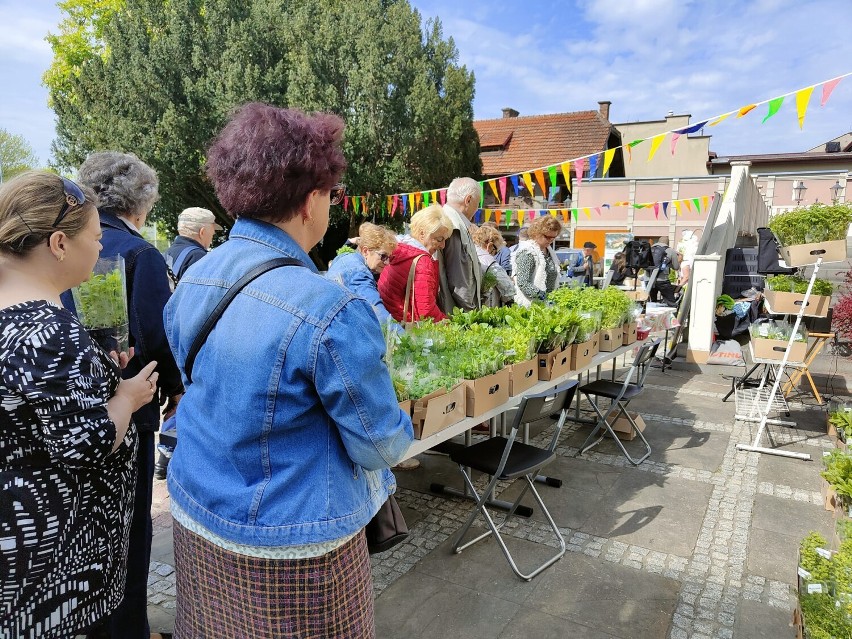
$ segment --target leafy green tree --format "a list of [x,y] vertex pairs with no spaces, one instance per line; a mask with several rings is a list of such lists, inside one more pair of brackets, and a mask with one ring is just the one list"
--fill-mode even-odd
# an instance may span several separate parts
[[[61,47],[62,36],[77,33],[79,21],[61,27],[53,41],[57,74],[46,76],[58,122],[54,152],[60,167],[76,167],[90,151],[112,148],[135,152],[159,172],[163,197],[155,213],[172,229],[178,212],[188,205],[205,205],[225,218],[203,173],[206,147],[235,107],[253,99],[282,106],[338,113],[348,123],[343,147],[350,165],[345,178],[352,194],[380,194],[443,187],[456,175],[479,176],[478,139],[472,125],[473,75],[458,63],[453,39],[444,39],[439,21],[424,24],[407,0],[175,0],[128,0],[116,11],[116,0],[67,0],[65,5],[97,5],[110,16],[106,24],[91,25],[76,36],[86,54],[74,57]],[[326,250],[331,253],[361,220],[337,210],[331,218],[336,227],[326,239]],[[371,200],[371,213],[380,210],[381,198]]]
[[22,172],[39,166],[39,161],[30,145],[23,136],[13,134],[0,127],[0,181],[8,180]]

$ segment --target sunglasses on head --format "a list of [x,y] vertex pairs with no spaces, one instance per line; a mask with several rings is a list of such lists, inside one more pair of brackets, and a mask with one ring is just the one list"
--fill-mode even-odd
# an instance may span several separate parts
[[74,182],[66,178],[62,177],[63,189],[65,197],[65,201],[58,215],[52,225],[55,229],[59,225],[71,208],[77,206],[84,204],[86,200],[85,196],[80,187]]
[[337,205],[342,202],[346,192],[346,185],[341,183],[336,185],[331,188],[330,193],[330,205]]

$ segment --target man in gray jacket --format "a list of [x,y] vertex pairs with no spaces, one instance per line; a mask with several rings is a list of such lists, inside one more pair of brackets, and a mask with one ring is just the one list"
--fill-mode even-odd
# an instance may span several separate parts
[[453,225],[452,232],[442,251],[437,252],[440,269],[440,287],[438,303],[443,313],[450,314],[455,306],[467,311],[480,308],[481,272],[475,245],[470,234],[471,219],[478,208],[480,193],[479,183],[471,178],[455,178],[449,186],[447,192],[447,199],[444,210]]

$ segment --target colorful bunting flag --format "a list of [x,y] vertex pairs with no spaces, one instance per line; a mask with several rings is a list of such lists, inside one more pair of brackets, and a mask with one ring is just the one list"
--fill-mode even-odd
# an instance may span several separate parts
[[596,209],[595,210],[600,217],[601,215],[601,208],[602,207],[598,206],[594,208]]
[[797,91],[795,95],[796,101],[798,122],[801,131],[803,125],[805,116],[814,87],[809,87],[804,89]]
[[506,210],[505,222],[505,226],[508,227],[511,225],[511,220],[513,212],[512,210],[508,210],[507,212]]
[[691,204],[689,200],[685,200],[684,203],[688,212],[692,213],[692,209]]
[[514,191],[516,198],[519,194],[519,180],[518,175],[511,175],[510,178]]
[[583,174],[585,169],[585,158],[580,158],[574,161],[574,167],[575,175],[579,185],[582,183]]
[[414,201],[416,210],[421,210],[422,192],[418,192],[414,194]]
[[560,212],[564,223],[568,224],[569,215],[569,211],[566,209],[561,209]]
[[551,187],[555,189],[559,187],[558,182],[557,168],[554,164],[553,166],[548,167],[548,173],[551,185]]
[[344,196],[343,203],[343,208],[345,212],[348,212],[348,208],[349,204],[350,196]]
[[424,207],[428,207],[430,204],[430,193],[431,192],[427,191],[423,193],[423,199]]
[[570,165],[570,162],[563,162],[560,166],[564,177],[567,189],[571,191]]
[[359,213],[359,199],[361,199],[357,196],[352,196],[353,209],[356,215]]
[[485,209],[484,217],[486,222],[490,222],[493,212],[491,209]]
[[702,129],[707,125],[707,120],[678,130],[676,132],[682,135],[687,135],[698,132]]
[[599,155],[594,155],[589,157],[589,177],[590,181],[596,178],[597,166],[599,158]]
[[712,122],[708,125],[711,126],[715,126],[719,124],[728,118],[731,114],[732,113],[726,113],[717,118]]
[[757,104],[751,104],[740,108],[737,115],[737,119],[743,117],[756,108]]
[[604,153],[604,159],[602,172],[603,178],[607,175],[617,149],[612,147],[611,149],[607,149]]
[[545,184],[543,171],[540,169],[536,169],[534,172],[535,178],[537,183],[541,189],[542,194],[544,197],[547,193],[547,190]]
[[778,112],[784,101],[784,97],[782,96],[769,101],[767,115],[763,118],[762,123],[764,123],[770,118]]
[[670,145],[671,155],[674,155],[675,153],[676,146],[678,141],[681,136],[681,134],[677,133],[672,133],[671,141]]
[[655,202],[653,206],[655,218],[657,218],[658,220],[659,214],[659,203],[657,202]]
[[704,196],[701,198],[705,210],[706,212],[707,206],[708,208],[710,198],[708,196]]
[[479,182],[480,191],[480,195],[479,208],[482,208],[484,205],[484,182]]
[[443,189],[439,191],[440,201],[442,205],[446,205],[447,193],[447,189]]
[[665,201],[663,202],[662,203],[662,210],[665,218],[668,219],[668,215],[667,210],[670,203],[669,201]]
[[494,195],[495,199],[497,202],[501,202],[498,191],[497,185],[495,180],[489,180],[488,183]]
[[392,218],[394,216],[399,204],[399,196],[395,194],[393,197],[391,214]]
[[837,78],[827,82],[823,84],[822,91],[822,95],[820,105],[821,107],[825,105],[834,89],[838,85],[842,78]]
[[653,158],[664,139],[666,134],[655,135],[651,140],[651,144],[648,157],[649,163]]
[[498,211],[494,211],[494,218],[495,222],[499,227],[501,220],[501,211],[497,210]]
[[692,201],[696,208],[696,212],[700,214],[701,210],[701,202],[699,198],[693,198]]
[[571,211],[572,216],[575,223],[575,225],[578,221],[578,211],[576,208],[572,208]]
[[679,201],[674,201],[674,205],[676,210],[676,214],[677,216],[681,216],[682,215],[681,202]]
[[408,210],[409,198],[409,194],[403,194],[402,197],[402,204],[403,208],[402,210],[403,216],[407,215]]
[[534,196],[534,188],[530,174],[527,172],[522,174],[522,177],[530,196]]
[[524,210],[518,210],[517,214],[519,227],[522,227],[524,223],[524,218],[525,214]]
[[501,204],[505,204],[506,200],[507,177],[500,177],[498,181],[499,185],[500,192],[500,196],[499,200]]

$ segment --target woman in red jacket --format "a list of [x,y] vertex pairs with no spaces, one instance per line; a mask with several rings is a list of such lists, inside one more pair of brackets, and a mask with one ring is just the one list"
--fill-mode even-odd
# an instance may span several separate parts
[[[419,211],[411,218],[410,233],[401,239],[388,264],[381,274],[378,285],[380,295],[385,306],[395,320],[402,322],[415,321],[427,317],[439,322],[447,317],[438,307],[437,298],[439,283],[439,265],[432,255],[443,247],[452,230],[452,225],[440,205],[434,204]],[[406,316],[403,318],[407,285],[412,267],[414,271],[414,278]]]

